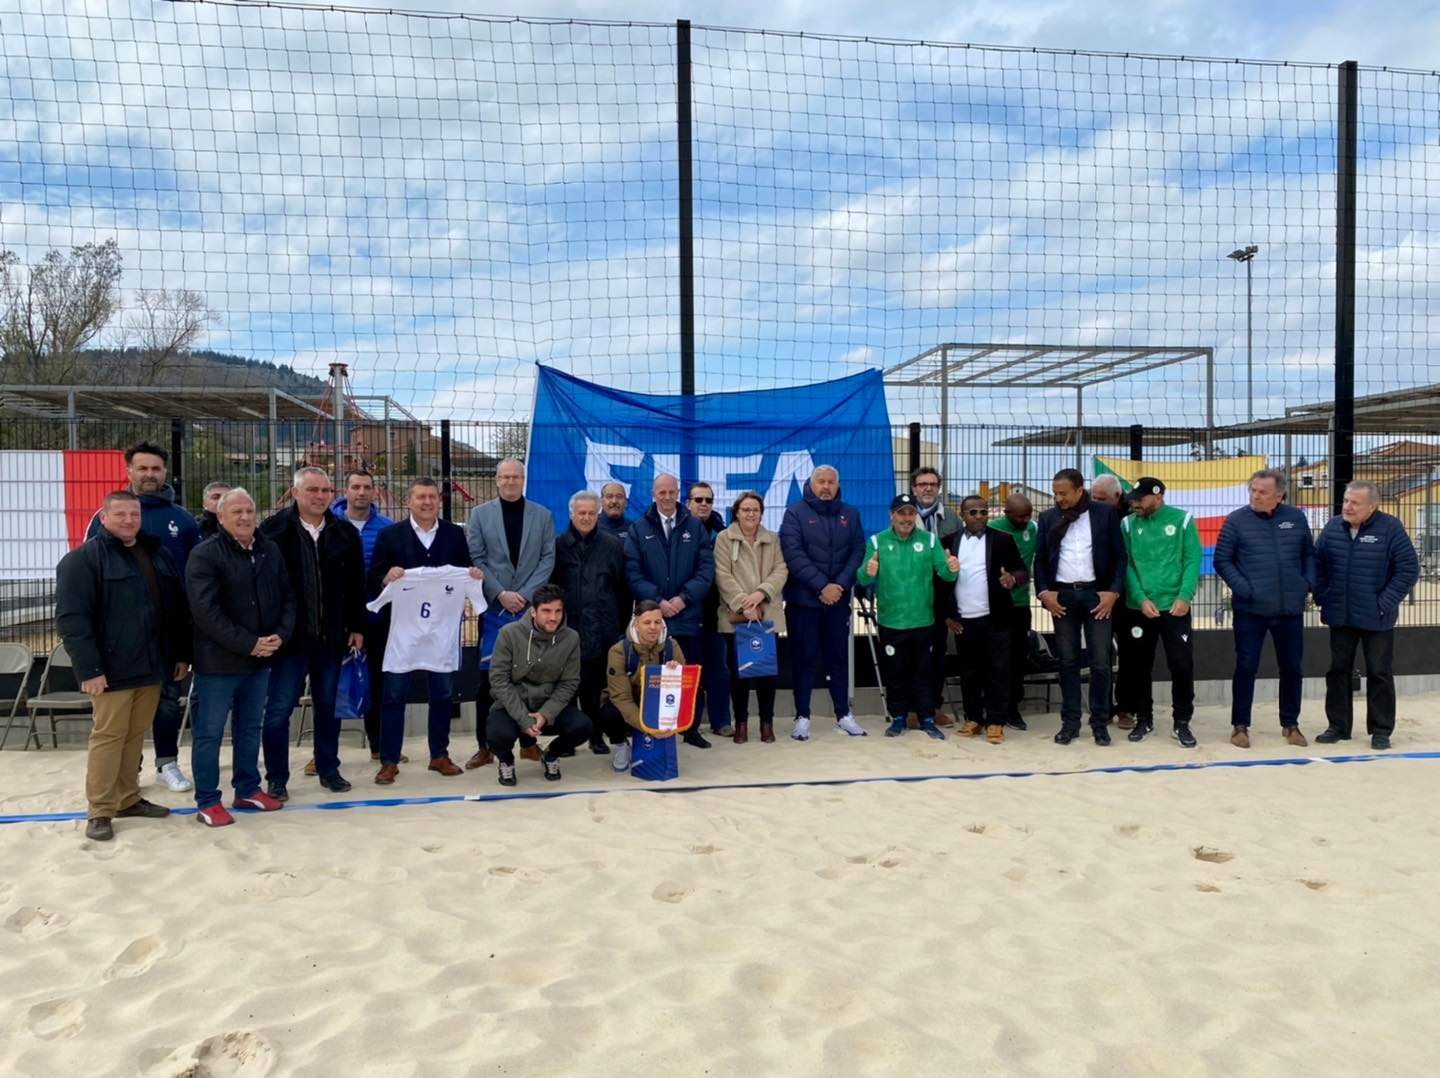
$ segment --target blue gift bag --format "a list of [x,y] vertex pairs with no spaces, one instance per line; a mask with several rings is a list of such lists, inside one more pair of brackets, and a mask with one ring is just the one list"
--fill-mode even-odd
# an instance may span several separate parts
[[633,777],[651,781],[665,781],[679,778],[677,744],[678,737],[657,738],[635,730],[632,734],[630,772]]
[[342,720],[363,719],[369,707],[371,688],[365,649],[351,650],[343,662],[339,672],[335,705],[335,717]]
[[481,631],[479,669],[488,670],[498,634],[501,628],[519,619],[524,614],[513,614],[498,605],[488,606],[481,616]]
[[765,621],[739,623],[734,626],[737,674],[740,679],[778,676],[778,638],[772,621]]

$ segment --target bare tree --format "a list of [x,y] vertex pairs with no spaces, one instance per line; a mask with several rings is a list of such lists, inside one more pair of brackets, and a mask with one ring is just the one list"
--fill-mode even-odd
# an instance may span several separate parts
[[64,384],[72,380],[80,361],[80,351],[104,329],[117,309],[122,259],[117,242],[112,239],[99,244],[79,245],[66,252],[51,249],[38,263],[27,268],[13,251],[0,251],[0,353],[7,379],[34,384]]
[[210,325],[219,320],[203,294],[192,289],[140,289],[133,308],[123,322],[121,349],[132,348],[137,351],[140,366],[136,380],[146,385],[159,383],[176,357],[190,349]]

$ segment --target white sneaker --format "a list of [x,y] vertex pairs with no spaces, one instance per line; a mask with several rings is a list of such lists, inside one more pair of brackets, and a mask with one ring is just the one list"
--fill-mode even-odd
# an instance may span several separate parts
[[808,741],[810,738],[810,719],[807,717],[797,717],[794,721],[791,738],[798,741]]
[[612,756],[612,768],[617,772],[628,772],[631,758],[631,746],[629,741],[625,741],[614,748]]
[[169,790],[176,792],[187,792],[193,790],[193,784],[182,772],[177,762],[172,761],[164,765],[159,772],[159,777]]
[[851,714],[847,714],[837,719],[837,727],[848,735],[854,737],[861,737],[868,736],[867,732],[858,723]]

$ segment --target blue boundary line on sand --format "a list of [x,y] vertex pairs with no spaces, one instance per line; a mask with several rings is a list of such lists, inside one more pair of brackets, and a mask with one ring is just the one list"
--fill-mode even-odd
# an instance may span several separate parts
[[[1356,763],[1392,760],[1440,760],[1440,751],[1354,754],[1325,757],[1303,757],[1270,759],[1122,765],[1058,771],[1015,771],[873,776],[844,778],[685,785],[658,785],[524,792],[326,801],[286,806],[286,811],[336,811],[373,807],[392,807],[470,802],[497,802],[553,799],[621,793],[682,794],[697,792],[843,786],[883,782],[969,781],[996,778],[1065,777],[1104,774],[1145,774],[1226,769]],[[86,820],[86,812],[0,815],[0,825]],[[171,816],[193,815],[198,811],[194,806],[172,809]]]

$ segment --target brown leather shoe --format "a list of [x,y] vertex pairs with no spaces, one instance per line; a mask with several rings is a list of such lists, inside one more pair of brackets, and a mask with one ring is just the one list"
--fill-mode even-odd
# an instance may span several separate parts
[[1297,726],[1286,726],[1284,729],[1284,737],[1287,743],[1296,747],[1304,747],[1308,746],[1309,742]]
[[304,773],[306,776],[313,777],[317,775],[317,771],[316,762],[313,756],[312,756],[305,766]]
[[394,764],[384,764],[378,771],[375,777],[375,783],[379,785],[388,785],[393,784],[398,774],[398,766]]
[[773,743],[775,739],[774,727],[773,720],[761,720],[760,727],[760,739],[762,743]]
[[538,744],[527,747],[522,746],[519,751],[519,757],[522,759],[539,762],[541,758],[541,751]]
[[744,744],[748,742],[748,721],[741,720],[734,723],[733,742],[736,744]]
[[1250,748],[1250,740],[1248,734],[1248,728],[1243,726],[1233,726],[1230,740],[1231,744],[1237,747],[1246,749]]
[[464,766],[466,770],[472,770],[487,766],[492,763],[494,758],[492,752],[487,748],[481,748],[469,758]]
[[954,717],[941,710],[937,710],[935,717],[935,722],[937,726],[945,727],[954,725],[955,721]]
[[958,732],[958,736],[967,737],[979,736],[982,732],[981,724],[972,720],[965,720]]
[[1000,744],[1004,742],[1004,729],[1003,725],[992,724],[985,727],[986,738],[989,743],[994,744]]
[[1135,724],[1135,719],[1131,714],[1121,711],[1117,711],[1114,716],[1115,724],[1119,729],[1126,730],[1134,729]]
[[[372,762],[380,762],[380,756],[379,752],[372,752],[370,756]],[[408,755],[402,753],[399,758],[399,763],[409,763],[410,761]]]
[[461,770],[448,756],[432,759],[428,766],[428,770],[436,772],[444,776],[450,777],[463,774]]

